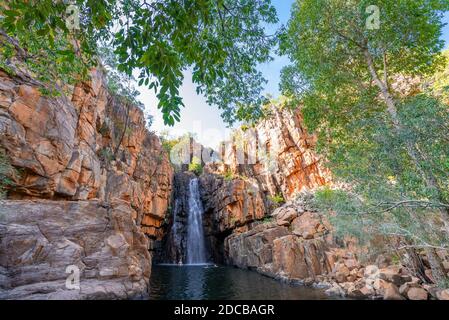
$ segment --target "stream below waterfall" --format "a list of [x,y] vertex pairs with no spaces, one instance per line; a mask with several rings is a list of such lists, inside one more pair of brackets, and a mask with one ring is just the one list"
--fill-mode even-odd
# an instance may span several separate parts
[[312,300],[335,299],[335,297],[328,297],[323,290],[307,287],[287,284],[264,276],[252,271],[239,269],[231,267],[198,266],[186,265],[182,266],[170,265],[154,265],[151,276],[150,285],[150,300],[229,300]]

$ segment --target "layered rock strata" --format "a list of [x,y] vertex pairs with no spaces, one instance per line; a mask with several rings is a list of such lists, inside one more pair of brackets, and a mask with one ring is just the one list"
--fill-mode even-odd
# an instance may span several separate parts
[[149,240],[134,223],[133,218],[136,213],[125,201],[115,200],[108,204],[97,201],[69,201],[25,200],[23,201],[0,201],[1,215],[0,233],[1,237],[0,248],[0,299],[120,299],[145,297],[151,270],[151,258],[148,250]]
[[[144,290],[149,276],[151,256],[142,252],[153,248],[153,241],[163,236],[161,228],[169,205],[173,170],[157,136],[147,130],[144,114],[141,109],[108,91],[104,74],[101,70],[92,70],[90,82],[59,89],[58,95],[45,94],[45,87],[18,67],[14,76],[0,70],[0,147],[16,170],[11,172],[12,186],[8,191],[8,200],[0,202],[0,238],[2,242],[0,256],[2,275],[0,282],[3,297],[27,297],[25,292],[36,293],[42,287],[48,297],[67,296],[59,290],[64,281],[46,286],[46,282],[61,279],[67,265],[86,259],[85,267],[81,266],[81,282],[92,283],[92,289],[86,289],[80,294],[66,293],[71,297],[85,298],[103,296],[125,297]],[[111,286],[103,290],[93,282],[97,275],[107,277]],[[124,225],[118,228],[112,223],[115,215],[115,207],[118,202]],[[55,266],[57,276],[45,275],[45,269],[50,265]],[[119,247],[108,250],[111,235]],[[77,230],[77,237],[64,235],[65,230]],[[90,221],[97,225],[98,235],[86,223]],[[36,276],[31,277],[20,270],[33,270]],[[111,264],[111,271],[104,269],[102,261]],[[68,243],[69,253],[64,251],[64,243]],[[51,239],[44,238],[49,232],[53,234]],[[31,213],[25,220],[25,209]],[[58,236],[52,228],[63,232]],[[96,242],[86,247],[85,242]],[[89,260],[92,255],[100,258]],[[51,231],[45,231],[46,224]],[[142,270],[136,273],[135,268]],[[21,212],[16,215],[10,213]]]
[[251,178],[256,182],[261,192],[268,196],[280,195],[286,200],[293,199],[299,192],[332,183],[331,174],[323,165],[321,157],[315,153],[316,137],[308,133],[304,127],[300,107],[294,111],[274,105],[271,109],[272,114],[254,127],[237,130],[230,141],[224,142],[221,148],[217,153],[221,161],[213,163],[207,166],[205,172],[221,175],[225,174]]

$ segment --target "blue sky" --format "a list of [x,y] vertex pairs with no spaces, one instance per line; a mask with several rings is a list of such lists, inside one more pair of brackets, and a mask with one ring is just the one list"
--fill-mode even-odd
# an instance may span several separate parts
[[[196,94],[195,87],[191,81],[191,72],[184,72],[185,79],[180,91],[183,100],[186,107],[181,110],[181,122],[172,127],[164,126],[161,113],[157,108],[157,99],[154,94],[154,91],[140,87],[139,90],[141,92],[140,99],[155,118],[152,129],[159,133],[164,130],[169,130],[171,135],[176,136],[189,132],[193,132],[201,144],[211,147],[216,147],[218,143],[228,138],[231,132],[222,120],[218,108],[207,104],[204,97]],[[289,63],[288,58],[276,56],[273,61],[260,65],[259,69],[264,75],[268,82],[265,89],[265,93],[269,93],[275,97],[279,95],[278,84],[282,67]],[[279,24],[270,27],[268,31],[269,33],[288,21],[290,14],[290,9],[295,0],[272,0],[273,5],[276,7],[279,19]],[[449,25],[447,25],[444,30],[443,38],[446,42],[446,48],[449,48]],[[449,13],[445,17],[445,22],[449,24]]]

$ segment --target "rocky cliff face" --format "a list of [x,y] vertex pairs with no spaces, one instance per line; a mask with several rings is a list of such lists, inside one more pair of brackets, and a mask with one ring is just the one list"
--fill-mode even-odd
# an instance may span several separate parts
[[319,155],[315,153],[314,149],[316,142],[316,137],[308,133],[304,127],[300,109],[293,111],[289,109],[273,106],[271,115],[264,120],[259,122],[255,127],[237,131],[231,141],[225,142],[219,152],[222,162],[207,166],[207,172],[222,174],[227,172],[236,175],[255,179],[260,191],[266,195],[282,195],[285,200],[293,199],[300,191],[332,183],[330,173],[323,165]]
[[247,232],[235,233],[225,239],[225,252],[229,263],[241,267],[255,269],[264,274],[277,278],[292,281],[319,280],[321,276],[331,273],[335,259],[335,255],[332,249],[336,246],[333,238],[330,234],[330,227],[326,220],[316,212],[309,208],[305,207],[301,201],[295,200],[273,211],[270,217],[261,222],[254,223]]
[[173,189],[171,203],[171,210],[165,225],[164,233],[165,235],[161,241],[157,242],[155,250],[155,261],[159,263],[182,263],[186,262],[187,248],[186,249],[188,216],[189,206],[189,186],[190,180],[196,177],[193,173],[186,171],[176,172],[173,181]]
[[[26,290],[17,289],[18,286],[33,286],[38,292],[41,282],[62,280],[46,291],[51,297],[65,277],[65,264],[71,264],[74,260],[81,261],[81,286],[92,287],[96,290],[86,289],[85,294],[79,293],[78,297],[85,298],[98,291],[123,297],[127,294],[142,291],[149,276],[151,257],[142,252],[152,247],[153,240],[161,237],[161,228],[169,203],[173,171],[157,136],[146,131],[143,111],[110,94],[106,87],[103,73],[97,69],[92,72],[91,81],[72,88],[62,88],[58,97],[41,94],[43,87],[25,72],[18,70],[14,77],[0,70],[0,148],[4,150],[11,163],[17,170],[13,177],[14,185],[8,192],[8,200],[0,202],[1,222],[0,239],[2,239],[0,255],[2,275],[0,283],[4,297],[19,291],[26,296]],[[96,287],[96,275],[107,277],[125,285],[121,291],[114,286]],[[45,276],[44,267],[57,259],[55,275]],[[34,271],[35,276],[19,277],[24,267]],[[64,234],[64,230],[77,230],[78,235]],[[113,260],[109,272],[101,266]],[[59,246],[63,248],[48,255],[44,254]],[[118,216],[122,221],[121,226],[112,222]],[[101,229],[101,234],[96,235],[92,228]],[[129,280],[120,282],[127,272]],[[68,243],[68,254],[64,249],[64,243]],[[47,231],[41,228],[45,225],[50,226]],[[61,230],[58,237],[55,230]],[[142,271],[135,273],[136,268]],[[24,234],[20,229],[27,230]]]
[[[133,217],[136,213],[125,201],[115,200],[108,204],[102,203],[96,200],[86,201],[12,200],[14,201],[0,201],[1,214],[0,237],[0,299],[120,299],[144,296],[151,271],[151,257],[148,249],[149,241],[134,222]],[[79,288],[68,289],[65,282],[75,268],[80,273]]]

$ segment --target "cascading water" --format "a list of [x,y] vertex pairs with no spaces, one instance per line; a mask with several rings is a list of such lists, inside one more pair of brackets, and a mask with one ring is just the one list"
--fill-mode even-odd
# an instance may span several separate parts
[[203,221],[202,217],[203,213],[203,208],[200,197],[198,179],[196,178],[190,180],[189,185],[189,196],[188,201],[189,209],[188,213],[187,236],[187,264],[202,264],[206,263],[205,240],[204,241]]

